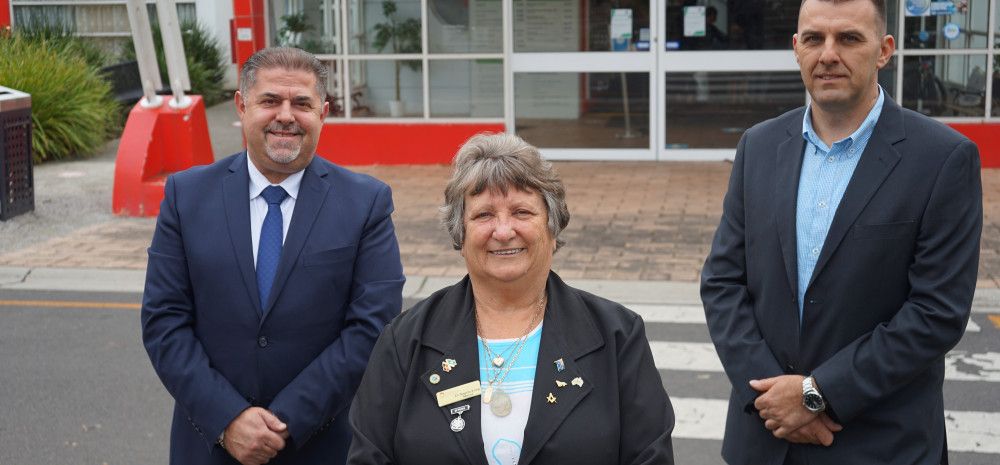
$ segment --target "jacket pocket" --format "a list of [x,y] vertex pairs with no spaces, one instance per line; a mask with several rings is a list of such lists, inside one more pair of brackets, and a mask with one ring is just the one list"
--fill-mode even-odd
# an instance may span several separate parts
[[905,221],[864,225],[858,224],[853,227],[851,235],[852,239],[864,240],[873,239],[887,239],[905,237],[911,236],[916,229],[917,224],[916,220],[909,220]]
[[302,256],[302,264],[306,267],[321,266],[351,260],[355,257],[356,245],[351,245],[307,254]]

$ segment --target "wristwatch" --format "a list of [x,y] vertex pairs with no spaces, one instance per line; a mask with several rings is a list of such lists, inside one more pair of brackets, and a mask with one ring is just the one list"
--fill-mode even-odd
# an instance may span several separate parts
[[822,412],[827,408],[826,403],[823,397],[815,386],[813,377],[810,376],[803,379],[802,384],[802,389],[803,395],[802,402],[804,407],[812,413],[818,413]]
[[223,450],[227,450],[225,443],[225,432],[223,429],[223,431],[219,436],[217,439],[217,443]]

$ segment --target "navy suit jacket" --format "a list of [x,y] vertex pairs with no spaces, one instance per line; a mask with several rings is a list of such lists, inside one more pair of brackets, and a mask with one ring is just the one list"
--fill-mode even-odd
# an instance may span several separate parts
[[368,176],[351,172],[315,156],[305,170],[270,297],[264,308],[260,308],[251,241],[247,157],[243,152],[206,166],[196,167],[169,177],[150,249],[142,310],[143,340],[155,370],[176,402],[171,433],[170,462],[176,465],[236,463],[215,441],[234,418],[251,405],[267,408],[289,425],[290,442],[271,464],[344,463],[350,440],[347,412],[375,342],[384,325],[400,312],[403,275],[391,215],[393,210],[390,187]]
[[797,306],[796,203],[804,146],[801,108],[751,128],[740,140],[719,227],[702,274],[702,296],[712,339],[732,386],[722,456],[731,464],[782,464],[790,443],[774,438],[752,407],[757,394],[747,381],[787,374],[814,375],[830,407],[830,415],[844,426],[831,447],[799,446],[810,464],[929,464],[948,463],[942,393],[945,354],[960,340],[967,323],[976,281],[982,221],[982,196],[978,150],[968,139],[934,120],[905,109],[886,97],[879,120],[837,210],[805,294],[802,321]]

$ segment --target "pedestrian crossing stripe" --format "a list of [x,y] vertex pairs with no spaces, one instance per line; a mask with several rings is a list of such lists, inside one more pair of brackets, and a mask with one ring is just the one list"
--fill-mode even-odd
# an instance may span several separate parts
[[[949,452],[969,452],[983,454],[1000,454],[1000,413],[989,412],[945,410],[945,419]],[[676,422],[672,437],[688,439],[721,440],[724,434],[728,400],[671,397]]]

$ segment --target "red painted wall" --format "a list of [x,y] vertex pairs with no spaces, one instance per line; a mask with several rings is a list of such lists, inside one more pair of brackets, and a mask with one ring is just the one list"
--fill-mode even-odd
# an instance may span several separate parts
[[10,0],[0,0],[0,32],[2,32],[8,28],[12,25],[11,10],[11,4]]
[[948,123],[949,126],[971,139],[978,147],[980,153],[982,168],[1000,168],[1000,123],[976,123],[972,124],[960,123]]
[[464,124],[443,124],[422,122],[410,124],[329,124],[324,125],[317,149],[318,154],[340,165],[357,165],[378,164],[387,165],[410,164],[449,164],[458,149],[469,137],[482,132],[504,132],[504,124]]

